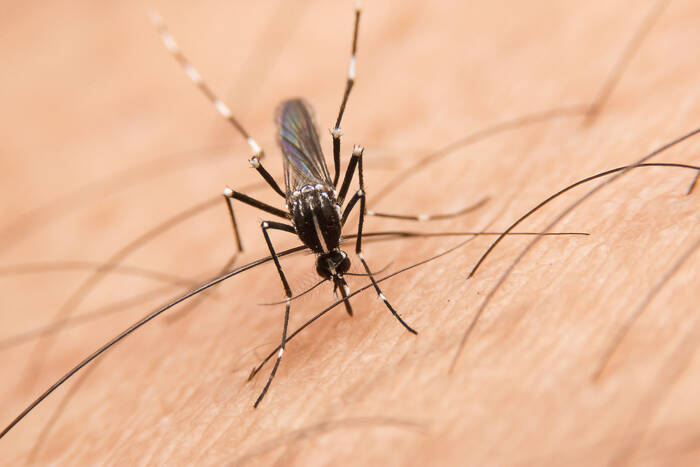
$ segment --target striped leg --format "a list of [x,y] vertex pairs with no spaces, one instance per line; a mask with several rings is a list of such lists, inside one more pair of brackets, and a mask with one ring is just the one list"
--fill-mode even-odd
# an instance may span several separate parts
[[488,202],[489,198],[486,197],[471,205],[451,213],[437,214],[430,214],[410,215],[383,213],[369,210],[364,214],[372,216],[401,220],[405,220],[423,222],[437,220],[443,220],[460,216],[476,210],[478,209]]
[[335,170],[333,184],[337,187],[340,175],[340,138],[342,134],[340,125],[347,102],[356,77],[356,55],[359,24],[361,9],[360,1],[356,0],[355,19],[351,55],[346,85],[338,116],[334,127],[331,133],[333,140],[333,146],[334,168]]
[[152,13],[150,17],[168,51],[170,51],[176,60],[183,68],[185,72],[192,81],[210,101],[221,115],[244,137],[249,145],[251,150],[251,157],[249,161],[252,167],[256,169],[269,185],[279,194],[283,197],[286,196],[277,183],[263,166],[260,161],[264,156],[264,151],[248,133],[242,125],[233,115],[228,107],[211,89],[204,81],[199,73],[181,51],[177,43],[172,35],[168,30],[162,18],[156,13]]
[[[406,323],[391,305],[386,297],[381,290],[377,282],[366,261],[362,251],[362,235],[366,206],[365,208],[366,194],[364,190],[363,169],[362,158],[363,152],[363,148],[359,146],[355,146],[352,157],[350,167],[353,168],[356,162],[360,188],[350,200],[347,205],[343,213],[341,222],[346,222],[350,212],[359,200],[360,204],[360,209],[357,238],[356,243],[356,253],[369,277],[376,292],[379,297],[394,316],[410,333],[417,334],[417,332]],[[346,180],[351,178],[352,174],[346,173]]]
[[277,222],[267,221],[263,221],[261,225],[262,231],[281,280],[286,295],[285,308],[282,337],[277,356],[274,366],[262,391],[254,403],[256,409],[266,394],[275,376],[280,364],[286,345],[292,292],[285,275],[280,264],[278,256],[267,231],[269,229],[274,229],[296,234],[295,229],[289,225]]

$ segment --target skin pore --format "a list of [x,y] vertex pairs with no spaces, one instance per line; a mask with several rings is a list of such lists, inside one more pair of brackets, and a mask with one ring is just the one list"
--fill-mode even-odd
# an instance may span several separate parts
[[[175,321],[164,316],[135,333],[43,403],[0,442],[0,459],[7,463],[289,464],[618,465],[684,465],[698,456],[700,423],[696,390],[700,377],[698,353],[698,194],[685,195],[695,173],[681,168],[644,168],[631,171],[581,204],[552,230],[591,233],[586,237],[544,238],[524,256],[490,299],[460,352],[459,345],[486,296],[532,238],[505,238],[470,280],[466,276],[493,239],[479,237],[453,253],[381,283],[385,296],[419,335],[408,334],[370,290],[353,298],[353,319],[339,306],[291,341],[274,383],[258,410],[251,407],[267,378],[269,366],[248,383],[249,371],[279,343],[284,307],[258,305],[283,299],[281,284],[271,263],[229,280]],[[490,197],[480,209],[455,219],[425,223],[368,218],[365,229],[427,231],[502,230],[543,199],[579,179],[633,162],[700,125],[699,66],[688,44],[697,43],[698,2],[678,0],[659,8],[657,2],[523,2],[432,5],[427,2],[366,2],[360,27],[356,83],[343,119],[342,161],[345,168],[354,143],[364,145],[369,209],[400,214],[449,213]],[[13,7],[1,20],[3,63],[3,140],[1,265],[68,261],[103,262],[151,227],[219,195],[226,185],[281,207],[283,203],[248,165],[248,147],[198,92],[164,48],[138,1],[108,6],[55,2]],[[187,56],[266,151],[265,166],[279,182],[282,174],[272,119],[277,102],[298,95],[313,102],[327,160],[331,156],[329,134],[341,99],[351,40],[353,2],[267,2],[225,4],[164,4],[158,8]],[[159,296],[50,337],[1,351],[0,421],[3,426],[70,367],[141,316],[191,288],[180,282]],[[129,254],[122,263],[200,282],[215,275],[235,249],[223,199]],[[90,272],[77,269],[1,277],[3,338],[48,323]],[[434,238],[367,243],[365,255],[373,271],[390,266],[381,276],[441,252],[464,239]],[[77,315],[165,286],[140,275],[109,274],[71,313]],[[566,110],[461,147],[418,168],[396,188],[386,189],[395,176],[425,157],[485,128],[554,109]],[[235,208],[245,250],[237,265],[268,255],[259,225],[269,215],[238,204]],[[592,182],[563,196],[515,229],[538,232],[599,182]],[[334,301],[327,283],[292,304],[292,330]],[[281,262],[295,294],[316,283],[313,256],[297,255]],[[699,136],[677,145],[652,161],[698,163]],[[611,93],[600,91],[636,34],[650,23]],[[602,370],[602,359],[631,316],[639,316]],[[294,236],[275,232],[272,239],[280,250],[298,244]],[[351,243],[346,247],[356,273],[362,271]],[[600,101],[595,117],[576,111]],[[366,285],[367,277],[352,277],[351,291]],[[78,381],[80,386],[68,403],[60,403]],[[353,215],[344,232],[353,233],[358,219]]]

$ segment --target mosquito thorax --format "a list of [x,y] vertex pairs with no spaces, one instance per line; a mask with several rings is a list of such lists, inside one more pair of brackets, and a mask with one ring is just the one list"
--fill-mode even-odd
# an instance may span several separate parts
[[344,251],[337,249],[327,253],[319,255],[316,260],[316,271],[324,279],[341,276],[349,270],[351,264],[348,256]]
[[299,237],[305,245],[318,254],[325,254],[338,249],[342,228],[340,207],[336,200],[335,188],[322,184],[302,186],[288,195],[287,206],[294,226]]

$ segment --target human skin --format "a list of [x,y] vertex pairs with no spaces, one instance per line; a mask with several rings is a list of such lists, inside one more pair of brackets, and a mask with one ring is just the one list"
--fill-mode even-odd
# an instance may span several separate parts
[[[695,173],[682,168],[638,168],[599,190],[553,227],[553,231],[588,232],[589,236],[543,238],[519,261],[484,307],[484,301],[532,238],[505,238],[470,280],[466,276],[493,239],[478,238],[446,256],[381,283],[385,295],[419,335],[408,334],[370,290],[352,298],[354,318],[338,306],[290,342],[272,387],[258,409],[252,407],[272,366],[246,382],[251,369],[280,342],[284,306],[260,306],[283,298],[280,280],[270,264],[231,279],[179,319],[157,318],[101,358],[64,405],[73,381],[53,394],[0,441],[1,463],[118,464],[393,465],[693,465],[700,446],[698,271],[698,194],[685,195]],[[690,44],[698,44],[698,2],[676,0],[663,9],[595,115],[569,114],[495,134],[428,164],[378,200],[390,179],[432,152],[482,129],[534,113],[590,105],[656,2],[367,3],[361,22],[356,83],[343,122],[343,165],[355,144],[364,144],[368,201],[372,210],[402,214],[449,213],[489,196],[481,209],[451,220],[421,223],[369,218],[365,229],[440,232],[505,228],[540,201],[576,180],[636,161],[662,145],[697,128],[700,111],[697,58]],[[197,91],[160,42],[139,2],[110,5],[58,1],[10,6],[0,21],[2,76],[2,265],[71,260],[103,262],[142,232],[232,187],[279,206],[283,204],[248,165],[248,146]],[[347,67],[352,21],[352,2],[315,2],[300,8],[290,2],[165,4],[159,10],[188,57],[267,151],[266,168],[282,181],[272,116],[277,103],[288,96],[306,96],[315,106],[326,156]],[[6,424],[62,374],[132,322],[191,287],[183,285],[99,320],[1,351],[0,426]],[[124,264],[166,272],[198,282],[214,276],[235,247],[223,200],[122,259]],[[90,270],[1,276],[3,338],[51,322]],[[464,239],[435,238],[366,243],[365,256],[380,276],[435,255]],[[109,271],[72,314],[77,315],[163,285],[153,281]],[[236,205],[245,250],[237,265],[269,254],[258,227],[267,214]],[[540,231],[599,181],[571,191],[517,227],[518,231]],[[292,304],[292,330],[334,301],[328,284]],[[282,261],[295,294],[316,283],[312,256],[299,256]],[[698,164],[699,135],[651,160]],[[597,379],[603,356],[630,316],[643,310]],[[296,245],[294,237],[280,232],[272,238],[281,249]],[[369,282],[363,276],[349,279],[354,291]],[[114,184],[108,176],[139,166]],[[479,320],[463,346],[459,346],[478,312]],[[93,182],[73,198],[65,195]],[[354,243],[345,247],[353,260]]]

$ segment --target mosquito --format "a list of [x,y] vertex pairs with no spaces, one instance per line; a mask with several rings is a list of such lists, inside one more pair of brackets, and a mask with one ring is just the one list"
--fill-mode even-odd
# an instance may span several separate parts
[[[350,290],[344,276],[352,265],[348,254],[340,248],[342,230],[354,208],[359,204],[359,214],[355,252],[380,299],[406,330],[413,334],[418,333],[403,320],[382,292],[362,252],[362,235],[366,209],[366,196],[363,173],[363,147],[355,144],[341,183],[340,177],[341,137],[341,122],[356,75],[356,54],[361,8],[359,2],[355,5],[355,14],[351,55],[345,88],[336,122],[331,132],[333,148],[334,175],[332,179],[321,148],[317,125],[311,105],[301,97],[282,101],[277,110],[276,117],[278,143],[283,156],[284,191],[261,163],[265,152],[248,133],[228,108],[202,79],[199,73],[181,51],[159,15],[152,13],[151,18],[166,47],[180,64],[189,77],[218,110],[248,142],[252,153],[249,161],[273,190],[285,200],[285,211],[227,187],[224,192],[238,250],[243,251],[234,210],[233,199],[287,221],[262,221],[261,226],[262,233],[276,268],[286,296],[282,336],[275,364],[262,391],[253,405],[257,408],[268,391],[278,369],[286,347],[291,304],[293,293],[279,260],[278,254],[270,238],[269,231],[276,230],[296,235],[316,256],[315,268],[321,279],[333,282],[334,294],[342,296],[347,313],[352,316],[353,310],[348,298]],[[348,191],[356,173],[360,188],[347,200]]]
[[[191,291],[133,325],[96,351],[54,384],[24,411],[0,434],[0,438],[45,397],[87,364],[103,353],[115,343],[162,312],[224,280],[268,260],[274,262],[286,293],[284,326],[281,343],[254,371],[251,376],[270,359],[277,358],[264,388],[255,402],[257,408],[270,387],[280,363],[286,344],[300,331],[328,310],[321,312],[293,333],[286,334],[291,304],[291,290],[278,260],[287,252],[275,251],[268,234],[268,230],[282,230],[296,235],[316,256],[316,270],[323,280],[333,282],[335,294],[339,292],[347,312],[353,314],[349,298],[360,290],[351,294],[343,275],[349,275],[350,259],[340,247],[341,232],[355,206],[360,203],[356,251],[370,280],[370,285],[408,332],[417,333],[406,324],[384,296],[362,253],[362,239],[372,235],[363,231],[364,215],[373,215],[420,221],[450,217],[467,211],[446,215],[399,216],[374,213],[365,210],[365,196],[362,165],[363,148],[357,146],[353,147],[352,156],[341,183],[340,158],[341,121],[355,78],[355,61],[360,11],[358,6],[356,11],[350,67],[337,122],[331,131],[335,172],[332,180],[320,146],[317,127],[311,107],[304,99],[293,99],[282,102],[277,111],[278,140],[283,154],[285,185],[284,192],[261,164],[264,154],[262,150],[232,115],[229,109],[205,84],[196,70],[182,54],[162,21],[155,16],[155,23],[166,45],[191,79],[210,100],[221,114],[247,139],[252,151],[250,163],[276,192],[285,199],[286,212],[230,189],[226,189],[223,194],[229,211],[238,250],[242,249],[234,214],[233,200],[237,200],[288,221],[287,223],[266,221],[260,225],[271,256],[227,274]],[[356,171],[361,188],[344,204]],[[606,172],[584,180],[588,181],[611,172]],[[520,219],[502,235],[507,235]]]

